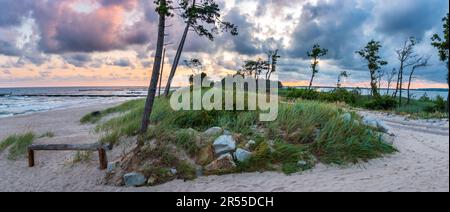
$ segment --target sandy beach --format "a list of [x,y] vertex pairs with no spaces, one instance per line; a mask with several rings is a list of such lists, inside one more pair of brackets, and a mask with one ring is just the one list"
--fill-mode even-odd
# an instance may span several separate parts
[[[167,191],[171,192],[186,191],[223,191],[227,192],[254,191],[280,192],[285,191],[431,191],[449,192],[449,120],[409,120],[404,117],[379,113],[361,111],[360,114],[369,114],[383,120],[395,135],[394,145],[400,152],[366,163],[345,167],[330,167],[319,164],[313,170],[288,176],[284,174],[275,172],[235,174],[230,175],[201,177],[193,181],[186,182],[178,180],[154,187],[133,188],[105,186],[101,184],[106,171],[98,170],[98,160],[95,154],[89,163],[71,163],[76,152],[36,152],[36,166],[32,168],[27,168],[27,158],[22,158],[17,161],[6,160],[7,152],[0,153],[0,191]],[[35,143],[75,143],[79,144],[96,142],[99,136],[92,132],[94,125],[80,125],[79,120],[82,116],[90,112],[112,106],[115,104],[103,104],[101,105],[45,112],[22,116],[4,118],[0,119],[0,140],[5,138],[9,135],[26,131],[32,131],[38,134],[50,131],[55,133],[55,137],[38,139]],[[108,153],[109,160],[113,161],[115,157],[119,156],[123,148],[119,147]]]

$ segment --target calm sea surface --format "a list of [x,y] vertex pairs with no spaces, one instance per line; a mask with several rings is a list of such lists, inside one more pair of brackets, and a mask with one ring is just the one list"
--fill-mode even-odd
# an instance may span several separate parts
[[[83,106],[87,106],[102,103],[109,103],[140,98],[146,95],[147,91],[145,87],[69,87],[57,88],[53,87],[51,88],[0,88],[0,118],[5,117],[27,114],[52,110],[78,107]],[[425,95],[433,99],[434,99],[438,96],[447,97],[448,90],[444,89],[424,89],[420,90],[412,90],[413,98],[417,99]],[[318,90],[325,92],[329,91],[333,88],[318,88]],[[370,90],[368,89],[362,89],[362,94],[369,94]],[[381,91],[385,93],[386,89]]]
[[62,88],[0,88],[0,117],[6,117],[46,111],[57,109],[74,108],[74,107],[87,106],[102,103],[111,103],[126,100],[134,99],[146,94],[146,88],[140,87],[66,87]]

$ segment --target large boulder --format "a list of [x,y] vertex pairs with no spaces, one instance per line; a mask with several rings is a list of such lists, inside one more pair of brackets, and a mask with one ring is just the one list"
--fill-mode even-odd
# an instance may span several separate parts
[[234,136],[228,135],[222,135],[214,141],[213,145],[216,155],[220,155],[232,152],[236,149],[236,142],[233,137]]
[[364,117],[363,118],[363,124],[367,126],[371,127],[379,131],[384,133],[388,133],[388,129],[386,125],[380,120],[379,120],[372,117],[366,116]]
[[236,166],[236,165],[231,154],[224,154],[214,161],[205,167],[205,171],[208,173],[215,172],[224,172],[229,171],[235,168]]
[[207,129],[203,134],[206,136],[210,136],[208,137],[220,135],[225,131],[220,127],[214,127]]
[[252,153],[248,151],[241,148],[238,148],[234,154],[236,160],[240,162],[243,162],[249,159],[252,155]]
[[146,177],[140,173],[132,172],[133,173],[128,173],[123,176],[124,180],[126,186],[131,187],[135,187],[144,185],[147,181]]

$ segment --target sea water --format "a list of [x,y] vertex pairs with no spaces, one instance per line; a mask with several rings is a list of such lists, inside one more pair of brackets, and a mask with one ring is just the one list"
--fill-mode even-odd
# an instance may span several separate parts
[[5,117],[28,114],[37,112],[41,112],[58,109],[62,109],[87,106],[102,103],[111,103],[145,97],[147,89],[143,87],[72,87],[56,88],[0,88],[0,118]]
[[[148,88],[142,87],[51,87],[49,88],[0,88],[0,118],[5,117],[28,114],[37,112],[41,112],[58,109],[62,109],[87,106],[102,103],[111,103],[145,97]],[[421,89],[419,90],[411,90],[413,98],[418,99],[425,95],[434,100],[439,96],[446,98],[448,93],[448,89]],[[334,88],[316,88],[320,91],[327,92]],[[361,89],[362,94],[369,94],[371,89]],[[387,90],[382,90],[383,94]],[[403,95],[406,96],[406,90]],[[352,88],[347,89],[352,91]]]

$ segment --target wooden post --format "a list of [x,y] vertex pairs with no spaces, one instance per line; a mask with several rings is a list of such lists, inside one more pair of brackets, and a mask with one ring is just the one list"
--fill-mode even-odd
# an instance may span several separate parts
[[29,148],[28,149],[28,159],[29,167],[34,167],[35,165],[34,154],[34,150],[33,150]]
[[99,155],[100,167],[101,170],[107,169],[107,162],[108,164],[107,159],[106,152],[104,148],[99,148],[98,151]]

